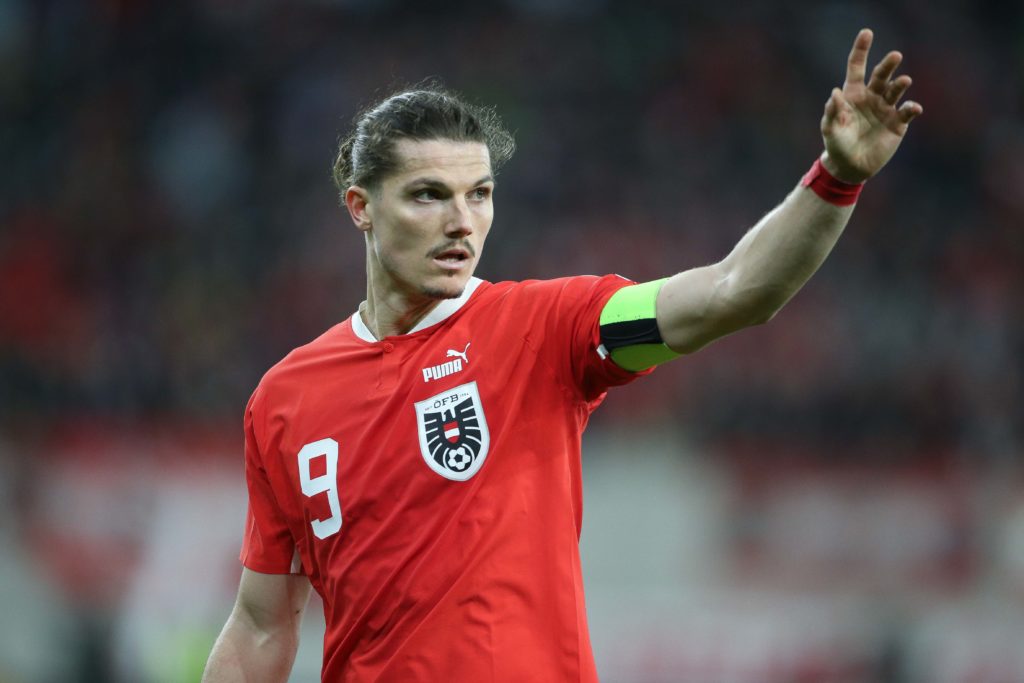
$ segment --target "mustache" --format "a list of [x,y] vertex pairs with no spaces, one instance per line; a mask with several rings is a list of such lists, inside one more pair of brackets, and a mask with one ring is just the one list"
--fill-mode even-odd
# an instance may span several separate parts
[[435,258],[447,251],[454,249],[460,249],[466,251],[471,257],[475,257],[476,255],[474,247],[467,241],[462,241],[456,240],[444,244],[431,250],[426,257],[431,258]]

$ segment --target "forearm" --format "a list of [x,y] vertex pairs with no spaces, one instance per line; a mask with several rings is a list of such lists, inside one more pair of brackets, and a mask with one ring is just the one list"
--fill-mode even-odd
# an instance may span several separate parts
[[695,351],[713,340],[749,326],[767,321],[799,290],[821,265],[834,246],[852,214],[853,206],[837,206],[824,200],[807,187],[798,186],[776,207],[751,228],[721,262],[675,275],[666,282],[658,296],[658,323],[662,338],[669,347],[682,353]]
[[721,265],[721,272],[724,279],[721,304],[734,308],[737,316],[749,323],[760,323],[769,319],[782,308],[820,267],[840,237],[852,214],[853,206],[837,206],[823,200],[808,188],[797,186],[783,202],[758,222],[737,244]]
[[298,628],[285,628],[271,633],[263,632],[236,610],[229,618],[213,648],[202,679],[202,683],[282,683],[288,679],[298,646]]

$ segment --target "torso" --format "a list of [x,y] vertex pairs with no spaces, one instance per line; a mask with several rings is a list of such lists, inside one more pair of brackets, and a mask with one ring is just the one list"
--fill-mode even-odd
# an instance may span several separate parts
[[[267,477],[301,559],[302,568],[324,600],[328,629],[325,641],[324,681],[596,681],[584,610],[578,543],[582,513],[579,452],[581,432],[604,390],[591,395],[573,388],[557,354],[544,348],[564,325],[567,348],[573,322],[543,302],[561,290],[553,283],[484,283],[444,321],[406,335],[375,341],[352,317],[279,363],[265,378],[252,405],[255,431]],[[587,280],[600,297],[622,285]],[[336,448],[336,479],[326,476]]]

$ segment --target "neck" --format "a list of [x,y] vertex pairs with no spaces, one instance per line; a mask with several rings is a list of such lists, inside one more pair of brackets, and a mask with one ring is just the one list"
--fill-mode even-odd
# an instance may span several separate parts
[[358,308],[363,322],[378,340],[385,337],[406,334],[411,330],[441,302],[437,299],[422,297],[411,297],[398,292],[383,293],[375,291],[372,282],[368,284],[366,301]]

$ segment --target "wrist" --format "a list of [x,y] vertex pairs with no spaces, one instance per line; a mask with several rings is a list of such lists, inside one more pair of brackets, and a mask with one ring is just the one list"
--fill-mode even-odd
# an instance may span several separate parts
[[870,177],[849,168],[845,168],[837,162],[826,149],[819,158],[822,164],[832,177],[844,183],[855,185],[864,183]]
[[856,203],[864,184],[863,180],[859,182],[849,182],[836,176],[833,169],[834,164],[826,153],[816,160],[809,171],[801,179],[800,185],[809,189],[825,201],[838,206],[848,206]]

